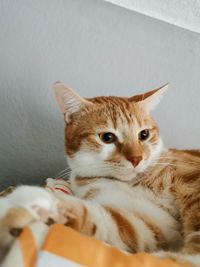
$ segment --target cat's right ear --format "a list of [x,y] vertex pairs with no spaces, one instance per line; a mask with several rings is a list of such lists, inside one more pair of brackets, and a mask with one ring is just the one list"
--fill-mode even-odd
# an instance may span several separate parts
[[143,108],[149,112],[155,108],[160,101],[163,95],[166,91],[168,88],[169,84],[166,84],[160,87],[150,91],[143,94],[137,95],[134,96],[129,98],[129,101],[137,103]]
[[69,87],[63,83],[59,81],[58,81],[54,83],[53,87],[56,98],[61,111],[65,116],[66,123],[70,121],[70,115],[71,115],[76,112],[77,112],[83,107],[88,105],[92,105],[93,104],[89,101],[85,99],[80,96]]

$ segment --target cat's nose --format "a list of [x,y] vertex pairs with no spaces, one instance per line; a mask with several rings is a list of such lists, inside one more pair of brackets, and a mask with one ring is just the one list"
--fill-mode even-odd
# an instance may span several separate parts
[[142,159],[142,156],[133,156],[127,159],[132,163],[132,165],[135,167],[139,164]]

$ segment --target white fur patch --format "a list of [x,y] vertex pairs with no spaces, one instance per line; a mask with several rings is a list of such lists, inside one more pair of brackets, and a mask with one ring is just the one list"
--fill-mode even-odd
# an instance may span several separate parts
[[43,209],[47,211],[52,211],[52,212],[56,211],[56,207],[57,201],[55,197],[44,189],[39,187],[34,186],[30,186],[24,185],[25,186],[20,186],[16,188],[13,192],[6,197],[7,205],[7,207],[16,206],[16,205],[24,208],[31,212],[33,215],[37,217],[37,211],[34,207],[38,207]]

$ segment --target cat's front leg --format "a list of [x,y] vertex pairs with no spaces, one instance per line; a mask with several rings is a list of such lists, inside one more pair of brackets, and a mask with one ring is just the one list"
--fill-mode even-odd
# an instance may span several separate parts
[[80,199],[76,197],[68,195],[64,197],[62,202],[58,204],[59,209],[59,213],[61,214],[60,218],[65,220],[64,224],[80,232],[89,236],[92,236],[98,239],[116,247],[122,250],[132,252],[136,252],[141,249],[139,247],[139,240],[133,225],[127,216],[120,209],[109,208],[109,206],[105,206],[93,201]]
[[[86,202],[76,197],[72,196],[65,196],[63,201],[62,199],[58,204],[58,208],[59,218],[57,222],[60,223],[64,223],[65,225],[70,227],[82,233],[90,236],[94,236],[95,235],[97,230],[97,226],[95,222],[95,216],[92,216],[91,211],[91,205],[93,204],[86,204]],[[94,206],[95,206],[99,205],[95,203]]]

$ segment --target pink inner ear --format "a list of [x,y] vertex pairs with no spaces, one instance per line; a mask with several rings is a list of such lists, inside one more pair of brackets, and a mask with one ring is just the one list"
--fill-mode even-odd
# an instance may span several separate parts
[[81,107],[92,104],[91,102],[85,99],[80,96],[74,91],[71,88],[60,82],[56,82],[54,85],[54,92],[59,106],[62,113],[70,115],[71,114],[80,110]]
[[155,89],[151,91],[147,92],[143,94],[137,95],[134,96],[129,98],[130,102],[131,101],[139,102],[147,98],[155,93],[163,87],[162,85],[162,87]]

